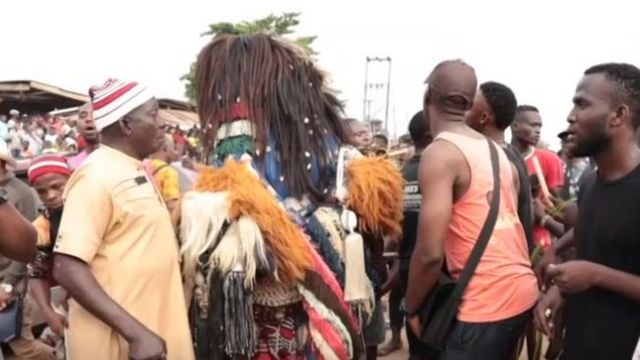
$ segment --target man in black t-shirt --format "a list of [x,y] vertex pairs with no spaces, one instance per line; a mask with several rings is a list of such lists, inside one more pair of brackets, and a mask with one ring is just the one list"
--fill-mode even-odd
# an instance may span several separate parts
[[574,106],[569,116],[568,145],[573,156],[593,156],[598,167],[597,176],[591,177],[578,192],[579,210],[574,239],[577,250],[577,260],[557,265],[548,265],[547,274],[553,284],[536,308],[535,317],[538,327],[548,334],[552,332],[553,318],[564,300],[566,308],[566,322],[563,360],[587,360],[630,359],[640,336],[640,151],[634,134],[640,125],[640,69],[628,64],[602,64],[588,69],[578,85],[573,100]]
[[[404,193],[404,205],[403,238],[400,244],[399,255],[400,280],[401,288],[397,297],[401,298],[405,293],[408,280],[409,268],[410,261],[415,247],[417,236],[418,219],[421,205],[421,194],[418,183],[418,172],[421,154],[424,149],[430,144],[433,139],[428,119],[422,110],[414,115],[409,124],[409,132],[415,147],[415,154],[403,167],[402,171],[405,182]],[[407,336],[409,344],[411,359],[419,359],[424,358],[426,349],[409,328],[406,329]]]

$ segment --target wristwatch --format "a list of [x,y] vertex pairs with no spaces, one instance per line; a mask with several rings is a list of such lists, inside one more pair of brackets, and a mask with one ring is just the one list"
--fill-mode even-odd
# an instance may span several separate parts
[[2,205],[8,202],[8,194],[5,188],[1,187],[0,188],[0,205]]

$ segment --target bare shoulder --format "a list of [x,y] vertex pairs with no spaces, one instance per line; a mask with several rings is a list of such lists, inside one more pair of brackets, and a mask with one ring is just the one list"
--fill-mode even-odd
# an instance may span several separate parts
[[427,166],[430,168],[435,168],[443,171],[446,168],[452,168],[454,169],[461,164],[465,164],[465,158],[461,151],[451,142],[444,140],[436,140],[423,151],[421,158],[421,166]]

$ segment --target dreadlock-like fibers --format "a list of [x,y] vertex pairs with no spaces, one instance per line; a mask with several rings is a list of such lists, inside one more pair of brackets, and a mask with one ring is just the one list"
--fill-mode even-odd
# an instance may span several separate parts
[[[197,60],[196,77],[197,104],[202,127],[205,131],[205,149],[215,145],[213,141],[222,123],[232,121],[232,106],[246,107],[248,118],[256,124],[256,158],[264,155],[269,137],[273,137],[282,161],[282,170],[285,182],[291,195],[297,197],[308,194],[317,199],[323,198],[322,190],[329,184],[328,163],[331,156],[324,140],[331,136],[340,143],[346,140],[340,123],[341,105],[335,96],[325,87],[325,76],[301,48],[285,40],[262,34],[248,36],[219,36],[203,48]],[[314,185],[311,180],[309,166],[312,157],[318,161],[320,180]]]

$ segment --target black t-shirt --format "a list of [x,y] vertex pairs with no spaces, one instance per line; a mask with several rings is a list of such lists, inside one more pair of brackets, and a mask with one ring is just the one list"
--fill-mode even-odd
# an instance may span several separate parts
[[403,209],[404,214],[403,227],[403,238],[400,245],[399,255],[401,267],[408,269],[410,259],[416,244],[418,221],[421,204],[421,194],[418,181],[418,174],[420,159],[420,153],[410,159],[404,166],[402,171],[405,182],[404,188]]
[[[577,252],[578,259],[596,263],[640,277],[640,166],[623,178],[612,182],[606,182],[595,176],[590,177],[581,188],[578,195],[579,213],[576,226]],[[566,316],[566,332],[565,347],[563,359],[575,360],[579,359],[602,360],[630,359],[640,336],[640,303],[611,291],[594,287],[584,292],[567,297]]]

